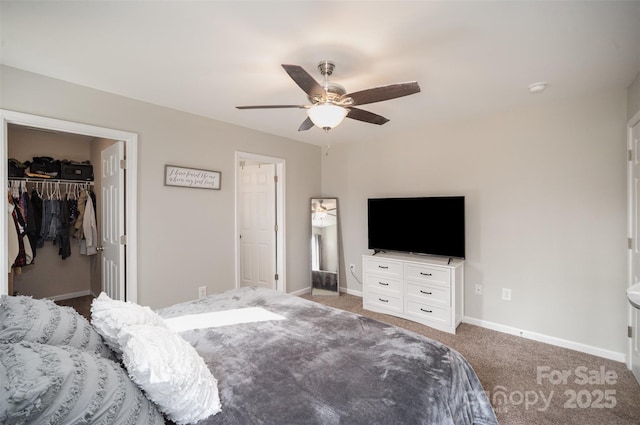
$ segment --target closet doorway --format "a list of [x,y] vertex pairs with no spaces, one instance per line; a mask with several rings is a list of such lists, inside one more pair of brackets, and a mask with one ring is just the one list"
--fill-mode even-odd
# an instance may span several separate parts
[[283,159],[241,152],[236,152],[236,195],[235,199],[236,213],[236,287],[249,286],[259,286],[286,292],[285,267],[285,232],[284,219],[285,191],[285,163]]
[[[85,279],[85,288],[80,291],[72,291],[73,285],[61,288],[38,288],[36,292],[49,291],[46,298],[63,299],[78,293],[89,291],[93,296],[105,289],[114,299],[137,301],[136,206],[137,178],[137,134],[9,111],[0,110],[1,125],[0,130],[3,147],[0,159],[6,164],[12,153],[30,152],[26,146],[12,146],[12,140],[22,143],[31,137],[45,144],[48,136],[53,140],[61,138],[72,142],[57,148],[52,147],[46,152],[54,152],[55,159],[75,159],[69,146],[80,147],[78,155],[89,155],[94,168],[96,197],[98,198],[96,214],[98,218],[99,249],[105,250],[89,258],[82,258],[72,247],[72,256],[64,260],[56,257],[57,248],[46,246],[37,252],[36,261],[29,272],[18,278],[16,288],[29,295],[28,285],[46,285],[56,281],[43,276],[37,277],[50,262],[65,262],[62,268],[72,273],[89,268],[89,275],[79,277],[70,275],[68,280]],[[9,264],[3,262],[3,277],[0,283],[0,294],[8,293]],[[5,259],[8,257],[7,236],[7,220],[3,220],[0,238],[5,241],[2,245]],[[7,185],[8,176],[3,172],[0,178]],[[59,183],[66,190],[74,186]],[[71,265],[70,259],[75,261],[79,269]],[[3,203],[7,209],[7,197],[3,197]],[[31,158],[15,158],[23,161]],[[125,180],[125,170],[129,177]],[[36,147],[30,149],[45,149]]]

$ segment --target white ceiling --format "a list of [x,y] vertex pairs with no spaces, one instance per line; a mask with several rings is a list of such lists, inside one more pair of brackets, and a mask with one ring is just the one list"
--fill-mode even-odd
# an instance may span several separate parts
[[[98,2],[21,1],[0,3],[0,63],[75,83],[309,143],[321,144],[376,139],[387,140],[404,133],[418,134],[426,126],[449,123],[521,107],[537,102],[551,102],[599,91],[626,90],[640,68],[640,1],[567,2],[539,1],[411,1],[306,1]],[[348,92],[398,82],[417,80],[423,90],[419,94],[361,107],[391,120],[382,127],[348,119],[326,135],[318,127],[302,133],[296,130],[307,115],[301,109],[237,110],[234,105],[308,104],[305,93],[292,81],[279,64],[299,64],[320,81],[316,65],[325,58],[337,63],[332,80],[344,85]],[[549,81],[550,87],[542,94],[530,95],[526,88],[536,81]]]

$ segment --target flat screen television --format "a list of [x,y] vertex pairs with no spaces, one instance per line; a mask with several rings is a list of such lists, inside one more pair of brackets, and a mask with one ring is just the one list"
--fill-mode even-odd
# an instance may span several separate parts
[[428,255],[465,258],[465,207],[464,196],[445,197],[380,198],[368,198],[368,248],[377,251],[396,251]]

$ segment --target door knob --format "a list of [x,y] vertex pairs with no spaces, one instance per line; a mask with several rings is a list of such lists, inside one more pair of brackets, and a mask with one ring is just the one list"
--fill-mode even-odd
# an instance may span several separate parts
[[102,246],[98,246],[96,249],[96,251],[100,252],[103,251],[104,251],[104,247]]

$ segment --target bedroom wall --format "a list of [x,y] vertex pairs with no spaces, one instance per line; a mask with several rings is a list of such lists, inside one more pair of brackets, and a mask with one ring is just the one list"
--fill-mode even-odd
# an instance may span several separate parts
[[[138,302],[155,308],[197,298],[199,286],[206,285],[209,294],[235,287],[234,224],[234,156],[237,150],[286,159],[286,208],[287,288],[289,292],[310,287],[309,264],[309,198],[320,193],[320,148],[224,123],[73,84],[4,66],[0,70],[0,108],[138,133],[139,174],[138,179],[138,260]],[[165,187],[163,177],[165,163],[221,171],[222,189],[218,191]]]
[[640,71],[636,76],[633,82],[629,87],[627,93],[627,119],[631,120],[636,113],[640,112]]
[[[527,109],[505,111],[498,115],[449,123],[422,134],[401,134],[389,143],[376,144],[366,140],[334,145],[322,162],[322,192],[338,197],[341,207],[343,260],[341,277],[351,291],[361,291],[362,287],[345,269],[345,264],[357,264],[357,276],[362,277],[361,255],[367,252],[367,197],[395,196],[466,195],[466,240],[467,246],[465,303],[466,317],[591,346],[624,354],[626,341],[626,161],[626,91],[591,94],[579,99],[566,99],[550,91],[533,97]],[[512,302],[501,301],[501,288],[512,288]],[[474,284],[483,284],[484,296],[474,295]]]

